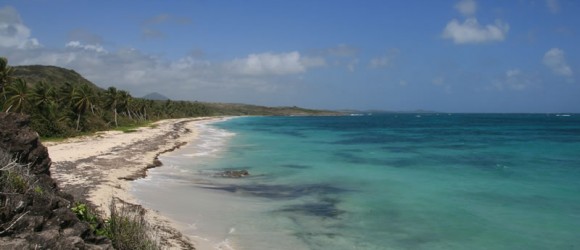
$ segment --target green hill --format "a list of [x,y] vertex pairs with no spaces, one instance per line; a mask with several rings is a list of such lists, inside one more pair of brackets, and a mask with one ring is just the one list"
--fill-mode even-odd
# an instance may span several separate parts
[[159,100],[163,101],[171,99],[159,93],[155,92],[152,93],[150,93],[142,97],[143,99],[150,100]]
[[254,115],[277,116],[314,116],[318,115],[322,116],[331,115],[341,115],[342,113],[332,111],[320,110],[307,109],[298,107],[271,107],[252,105],[247,104],[225,103],[202,103],[209,108],[214,115]]
[[72,84],[87,84],[92,88],[96,90],[103,90],[85,78],[74,70],[54,66],[38,65],[30,65],[26,66],[12,66],[13,70],[12,75],[13,78],[20,78],[26,81],[30,85],[34,85],[39,82],[43,81],[49,84],[53,85],[53,87],[58,88],[65,83],[68,82]]

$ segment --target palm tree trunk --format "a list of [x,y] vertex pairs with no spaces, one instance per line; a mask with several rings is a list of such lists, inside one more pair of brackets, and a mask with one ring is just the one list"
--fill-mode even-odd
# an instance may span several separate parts
[[81,115],[80,112],[77,116],[76,129],[78,132],[79,130],[79,128]]
[[117,111],[118,110],[114,109],[114,116],[115,126],[118,127],[117,118]]

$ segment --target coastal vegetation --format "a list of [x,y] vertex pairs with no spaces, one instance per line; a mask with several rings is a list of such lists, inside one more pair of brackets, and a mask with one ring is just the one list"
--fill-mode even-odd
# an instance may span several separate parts
[[127,91],[111,87],[105,90],[99,88],[74,71],[51,66],[21,66],[13,67],[9,66],[6,58],[0,58],[0,107],[2,111],[28,114],[31,118],[31,126],[43,137],[68,137],[108,129],[146,124],[150,121],[169,118],[204,116],[210,115],[208,108],[203,104],[192,102],[166,100],[162,101],[148,100],[134,97]]
[[157,231],[151,227],[145,218],[145,211],[140,205],[129,204],[112,197],[108,210],[109,218],[103,222],[99,215],[100,213],[96,211],[89,205],[78,201],[71,209],[81,221],[87,222],[90,226],[91,231],[100,236],[107,236],[111,241],[114,248],[120,250],[139,249],[148,250],[161,249],[160,244],[156,237]]
[[0,110],[4,112],[11,112],[28,114],[31,118],[31,126],[44,138],[70,137],[98,131],[127,127],[143,126],[161,119],[222,115],[307,115],[328,114],[333,112],[312,110],[295,107],[267,107],[243,104],[211,103],[192,101],[178,101],[160,98],[156,100],[133,97],[128,91],[119,89],[113,86],[106,89],[100,88],[74,71],[53,66],[30,65],[9,67],[7,58],[0,57]]

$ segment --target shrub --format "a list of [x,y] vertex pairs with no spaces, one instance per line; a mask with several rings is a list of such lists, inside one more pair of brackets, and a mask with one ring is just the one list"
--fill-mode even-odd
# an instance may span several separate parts
[[31,177],[29,173],[26,165],[20,164],[13,158],[11,154],[0,149],[0,192],[4,194],[24,194],[30,189],[31,185]]
[[115,197],[113,198],[109,207],[110,218],[103,223],[96,213],[91,207],[84,203],[76,203],[72,210],[76,214],[79,219],[88,223],[93,231],[98,235],[107,236],[112,242],[115,249],[123,250],[128,249],[156,250],[161,248],[156,238],[156,231],[145,221],[145,210],[141,207],[137,205],[129,204],[119,200],[120,205]]
[[156,240],[156,233],[145,219],[145,210],[141,207],[137,205],[129,204],[123,202],[118,206],[115,198],[113,198],[109,207],[110,217],[106,223],[106,234],[112,241],[115,248],[120,250],[127,249],[142,249],[146,250],[151,249],[160,249],[159,243]]

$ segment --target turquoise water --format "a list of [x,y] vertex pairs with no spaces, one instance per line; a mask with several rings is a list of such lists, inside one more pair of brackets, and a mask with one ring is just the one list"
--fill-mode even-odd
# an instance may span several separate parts
[[[245,117],[212,124],[199,124],[199,142],[160,158],[166,166],[152,170],[148,178],[135,183],[135,193],[146,205],[159,210],[182,223],[184,231],[211,248],[258,249],[580,249],[580,116],[533,115],[411,114],[390,114],[386,115],[329,117]],[[231,179],[218,177],[220,172],[229,169],[248,169],[250,177]]]

